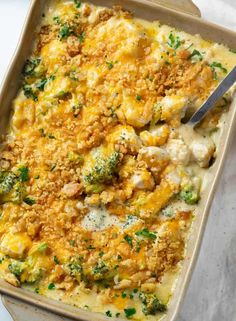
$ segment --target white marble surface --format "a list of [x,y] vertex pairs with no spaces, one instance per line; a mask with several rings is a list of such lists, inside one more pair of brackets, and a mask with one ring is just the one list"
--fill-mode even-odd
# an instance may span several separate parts
[[[223,175],[218,188],[211,211],[206,229],[200,254],[178,321],[236,321],[236,165],[236,138],[235,136],[228,158]],[[29,4],[29,0],[0,0],[0,37],[1,41],[0,54],[0,82],[14,51],[26,13]],[[236,30],[236,0],[194,0],[200,9],[204,18],[229,27],[229,28]],[[0,321],[13,321],[1,303],[0,303]]]

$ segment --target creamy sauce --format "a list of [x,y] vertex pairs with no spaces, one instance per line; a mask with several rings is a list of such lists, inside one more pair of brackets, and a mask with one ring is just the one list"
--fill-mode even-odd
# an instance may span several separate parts
[[90,231],[96,231],[103,230],[109,227],[114,226],[119,226],[117,227],[123,226],[117,217],[118,216],[110,215],[108,212],[105,208],[91,207],[89,209],[89,213],[84,217],[82,221],[81,226]]

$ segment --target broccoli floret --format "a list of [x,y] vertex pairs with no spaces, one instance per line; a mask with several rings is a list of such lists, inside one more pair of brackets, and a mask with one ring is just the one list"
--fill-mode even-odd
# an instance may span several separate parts
[[25,283],[35,283],[39,281],[43,276],[43,269],[35,267],[31,269],[28,269],[26,274],[24,280],[20,279]]
[[40,259],[37,257],[39,256],[31,255],[27,257],[27,259],[24,264],[24,273],[21,275],[20,280],[23,283],[35,283],[39,281],[43,276],[43,273],[45,269],[41,266],[40,265]]
[[108,281],[112,279],[113,279],[117,272],[118,265],[114,265],[109,263],[110,262],[104,262],[103,260],[99,260],[97,264],[93,267],[92,274],[93,279],[97,281],[101,281],[104,280]]
[[32,58],[28,60],[27,60],[24,66],[23,71],[24,76],[30,76],[34,75],[35,71],[35,70],[38,66],[40,64],[41,60],[40,58]]
[[109,182],[113,179],[113,175],[116,173],[118,164],[119,164],[120,159],[120,155],[118,152],[114,152],[108,159],[97,159],[96,165],[93,169],[89,174],[85,176],[85,182],[90,183],[88,184],[94,185],[101,184]]
[[46,68],[41,58],[39,57],[33,57],[29,59],[28,59],[25,64],[23,70],[23,74],[26,78],[27,79],[34,77],[34,78],[38,77],[42,77],[46,72]]
[[50,249],[47,243],[43,243],[39,244],[36,244],[32,247],[28,256],[25,262],[25,268],[24,272],[21,276],[20,281],[23,283],[35,283],[39,281],[50,267],[47,263],[48,254],[50,254]]
[[17,204],[22,202],[26,194],[26,192],[23,184],[19,180],[19,179],[13,172],[7,171],[0,171],[0,203],[12,202]]
[[24,263],[19,261],[15,261],[15,260],[11,262],[8,266],[9,271],[13,274],[18,278],[20,277],[23,272],[24,268]]
[[29,98],[35,101],[37,101],[38,100],[36,92],[34,91],[32,87],[28,85],[24,85],[23,87],[23,91],[26,98]]
[[5,194],[10,192],[17,180],[17,176],[13,173],[9,171],[0,171],[0,196],[1,198],[1,194]]
[[152,294],[140,293],[139,296],[140,299],[143,304],[143,306],[142,310],[145,315],[155,315],[159,312],[165,312],[167,309],[166,305],[161,302],[157,297],[155,294]]
[[93,274],[95,279],[98,280],[103,278],[105,274],[106,275],[109,271],[109,270],[108,266],[105,263],[104,261],[101,261],[97,263],[93,269]]
[[192,205],[197,204],[200,198],[199,192],[195,189],[192,187],[185,187],[180,193],[180,198],[186,202],[187,204]]
[[24,186],[19,182],[17,182],[13,187],[9,193],[6,193],[0,194],[0,203],[4,203],[11,202],[17,204],[18,204],[22,203],[26,195],[26,191]]
[[79,283],[81,280],[83,271],[80,258],[73,258],[70,263],[66,264],[66,269],[72,277],[74,277]]

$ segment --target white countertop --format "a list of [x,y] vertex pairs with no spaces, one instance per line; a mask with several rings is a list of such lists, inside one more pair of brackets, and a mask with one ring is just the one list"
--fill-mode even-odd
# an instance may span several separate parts
[[[213,204],[206,229],[200,254],[180,315],[178,321],[236,321],[236,165],[236,139],[234,139],[223,174]],[[16,46],[19,35],[26,13],[29,4],[29,0],[0,0],[0,37],[1,41],[0,56],[0,82]],[[231,29],[236,30],[236,0],[194,0],[200,9],[204,18],[229,27]],[[1,303],[0,304],[0,321],[13,321]]]

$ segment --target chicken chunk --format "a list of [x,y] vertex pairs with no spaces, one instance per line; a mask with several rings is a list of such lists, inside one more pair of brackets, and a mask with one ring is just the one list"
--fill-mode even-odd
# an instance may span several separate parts
[[30,247],[31,247],[31,240],[27,234],[23,233],[19,233],[13,234],[9,233],[4,235],[1,241],[0,249],[4,254],[8,255],[13,258],[22,258]]
[[73,197],[74,196],[80,191],[81,187],[79,183],[72,182],[70,183],[69,183],[65,185],[64,186],[62,190],[62,192],[65,196],[69,197]]
[[190,149],[192,153],[194,159],[196,160],[200,167],[204,167],[202,168],[208,167],[210,160],[213,156],[215,151],[215,145],[211,139],[210,138],[200,137],[195,140],[194,140],[190,146]]
[[146,170],[141,170],[136,172],[135,172],[133,176],[132,175],[131,180],[133,184],[136,189],[145,190],[145,189],[150,190],[151,190],[154,188],[155,184],[154,180],[151,174],[151,173]]

